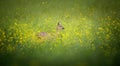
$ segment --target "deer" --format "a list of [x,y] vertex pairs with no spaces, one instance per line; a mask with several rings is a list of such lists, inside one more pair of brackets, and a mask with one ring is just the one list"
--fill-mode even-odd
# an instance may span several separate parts
[[65,29],[61,23],[62,22],[58,22],[56,26],[56,33],[52,33],[44,32],[39,32],[37,35],[38,38],[44,40],[52,38],[55,38],[59,36],[61,31]]

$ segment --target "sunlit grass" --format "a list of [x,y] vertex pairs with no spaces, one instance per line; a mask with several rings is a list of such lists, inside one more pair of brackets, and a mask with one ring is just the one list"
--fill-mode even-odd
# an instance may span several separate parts
[[[19,20],[15,20],[7,29],[0,29],[1,36],[0,37],[1,46],[2,48],[0,50],[1,53],[9,53],[17,53],[18,57],[25,56],[25,58],[28,54],[28,56],[42,58],[42,57],[49,61],[49,60],[53,61],[59,57],[66,59],[71,58],[76,58],[80,55],[82,57],[86,55],[87,56],[91,55],[94,51],[96,53],[96,51],[98,52],[102,52],[104,57],[114,56],[113,52],[116,53],[116,48],[111,46],[110,40],[111,42],[113,35],[111,30],[111,26],[115,24],[114,23],[115,21],[110,20],[109,22],[110,17],[108,18],[100,18],[102,19],[97,21],[99,21],[98,24],[94,24],[98,22],[96,22],[93,20],[88,19],[87,17],[82,17],[84,18],[80,18],[78,21],[74,20],[73,22],[66,23],[68,22],[62,21],[63,25],[65,26],[65,30],[61,31],[58,37],[56,38],[39,39],[36,35],[37,33],[45,31],[46,32],[50,33],[51,37],[56,35],[56,29],[57,19],[55,23],[51,23],[53,19],[49,20],[48,19],[43,22],[36,22],[35,26],[34,23],[35,22],[31,20],[31,22],[25,23],[16,22]],[[96,54],[92,54],[95,56],[98,54]],[[82,64],[84,65],[84,61]],[[86,62],[85,65],[86,66],[87,66]],[[107,22],[104,22],[105,21]],[[99,23],[100,22],[102,23]],[[50,25],[52,26],[49,26]],[[106,48],[108,49],[105,49]]]
[[[94,24],[97,23],[92,20],[91,20],[86,17],[80,18],[77,22],[76,19],[73,23],[71,22],[69,23],[63,22],[64,27],[65,25],[65,30],[61,31],[60,34],[61,36],[58,37],[54,39],[40,39],[35,35],[39,32],[43,32],[44,31],[50,33],[51,35],[55,35],[56,29],[56,27],[57,21],[52,23],[52,20],[48,20],[51,22],[49,22],[45,20],[43,23],[39,21],[39,22],[36,23],[36,26],[33,26],[34,22],[34,21],[31,20],[31,22],[25,23],[21,23],[16,19],[13,24],[9,26],[9,28],[4,31],[4,29],[0,29],[1,34],[1,38],[0,40],[2,44],[2,45],[6,45],[6,50],[9,51],[15,51],[16,45],[23,45],[24,49],[26,47],[34,47],[38,46],[42,47],[43,45],[46,46],[49,44],[56,46],[60,44],[65,48],[69,48],[69,46],[77,45],[79,46],[70,49],[70,50],[82,47],[86,47],[86,49],[91,48],[89,49],[93,50],[91,49],[96,50],[101,47],[105,45],[106,44],[108,44],[108,47],[110,47],[109,45],[109,41],[111,41],[112,34],[111,27],[112,26],[114,21],[110,23],[109,21],[110,17],[109,16],[104,19],[104,18],[98,21],[102,23]],[[98,43],[100,43],[99,45],[95,43],[96,41],[96,39]],[[52,46],[48,47],[48,48],[52,49],[53,48]],[[43,48],[44,51],[47,48]],[[106,21],[106,23],[104,22],[101,21]],[[49,26],[49,25],[53,25],[54,26]],[[9,44],[6,44],[7,42]],[[42,24],[44,25],[39,25]],[[6,43],[4,43],[5,41]],[[70,53],[72,53],[71,51]],[[25,45],[27,46],[24,46]]]
[[[80,3],[79,5],[79,0],[73,1],[75,2],[69,1],[71,2],[64,3],[64,1],[52,1],[52,2],[45,0],[47,1],[40,1],[39,3],[29,2],[28,1],[28,6],[24,7],[20,6],[16,6],[7,13],[2,15],[0,18],[0,58],[2,58],[2,60],[9,60],[2,63],[7,63],[12,65],[9,66],[19,66],[19,62],[23,61],[23,65],[24,65],[24,61],[23,60],[31,66],[40,66],[38,65],[45,66],[50,66],[48,65],[58,66],[63,64],[63,66],[91,66],[96,66],[111,65],[114,58],[117,53],[119,53],[117,42],[119,42],[120,32],[120,27],[119,29],[120,23],[120,19],[113,16],[114,15],[116,15],[116,11],[112,10],[108,13],[100,12],[97,8],[96,6],[89,6],[82,4],[83,5],[82,7]],[[58,22],[61,22],[65,29],[61,31],[57,35],[56,28]],[[42,39],[38,38],[37,34],[41,32],[45,32],[49,34],[49,38],[44,38]],[[57,4],[58,7],[54,6]],[[0,15],[3,12],[1,11]],[[3,11],[5,11],[4,8]],[[11,62],[9,61],[12,60]]]

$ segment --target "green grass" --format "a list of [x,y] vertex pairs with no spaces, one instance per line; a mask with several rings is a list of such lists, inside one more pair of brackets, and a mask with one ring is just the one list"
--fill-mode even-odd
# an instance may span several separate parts
[[[5,66],[111,66],[115,66],[119,63],[120,41],[120,28],[119,7],[120,5],[119,0],[105,0],[107,1],[101,0],[100,1],[94,0],[90,0],[92,1],[86,0],[22,0],[18,1],[12,0],[5,1],[7,0],[1,0],[0,3],[0,60],[0,65]],[[51,34],[51,35],[50,39],[45,39],[45,40],[37,38],[36,34],[40,33],[38,32],[46,32]],[[53,39],[53,36],[56,36],[56,27],[58,22],[61,22],[65,29],[61,31],[58,37]]]

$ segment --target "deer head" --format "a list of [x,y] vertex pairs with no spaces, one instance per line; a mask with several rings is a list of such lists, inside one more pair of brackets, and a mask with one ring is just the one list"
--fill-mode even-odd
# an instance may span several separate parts
[[60,22],[58,22],[57,27],[57,29],[55,30],[60,31],[64,29],[64,28]]

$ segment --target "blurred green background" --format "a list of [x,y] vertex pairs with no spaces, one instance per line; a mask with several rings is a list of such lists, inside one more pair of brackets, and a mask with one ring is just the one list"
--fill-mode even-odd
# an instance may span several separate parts
[[[119,60],[120,58],[120,1],[118,0],[0,0],[0,66],[120,66]],[[60,32],[58,37],[53,39],[53,36],[56,36],[56,26],[58,22],[61,22],[65,29]],[[37,38],[36,34],[40,33],[38,32],[46,32],[51,35],[49,39],[39,39]]]

